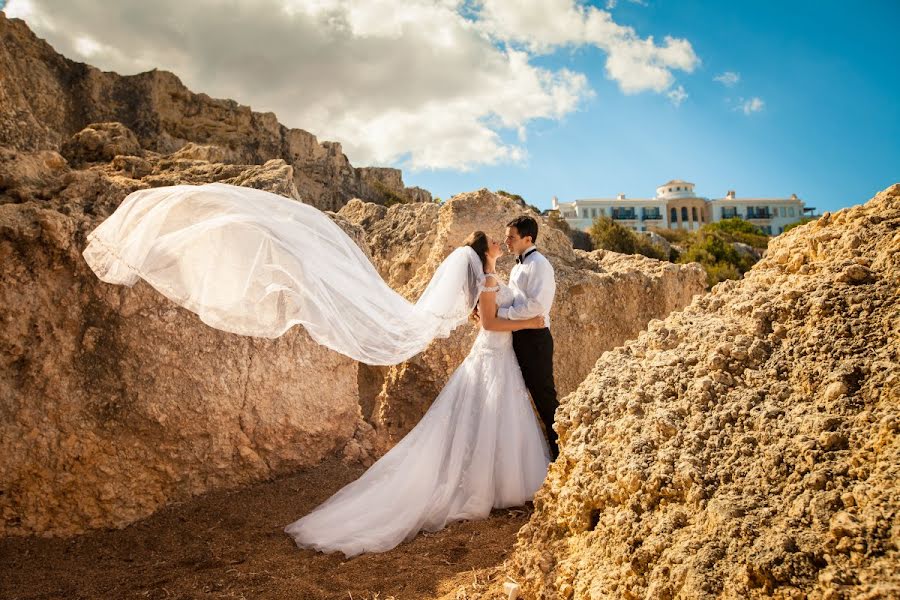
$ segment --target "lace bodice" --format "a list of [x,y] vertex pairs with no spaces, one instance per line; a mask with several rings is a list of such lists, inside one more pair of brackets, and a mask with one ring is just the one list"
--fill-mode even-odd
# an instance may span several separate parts
[[497,275],[491,274],[497,282],[497,285],[484,287],[483,291],[488,292],[497,292],[496,301],[498,307],[502,307],[511,306],[513,299],[513,294],[511,288],[499,279]]

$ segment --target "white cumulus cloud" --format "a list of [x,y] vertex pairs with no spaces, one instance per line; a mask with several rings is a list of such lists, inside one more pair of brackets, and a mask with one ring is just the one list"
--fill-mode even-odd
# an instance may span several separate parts
[[482,0],[476,24],[491,37],[509,43],[519,45],[536,54],[550,53],[562,47],[594,46],[607,53],[606,72],[626,94],[645,91],[665,92],[674,82],[673,70],[692,72],[700,62],[688,40],[666,36],[660,45],[652,37],[642,38],[632,28],[615,23],[610,13],[592,6],[585,6],[570,0]]
[[537,67],[533,57],[565,47],[596,46],[606,53],[606,73],[625,92],[677,93],[673,71],[691,72],[700,62],[687,40],[666,36],[661,43],[614,22],[609,12],[568,0],[403,0],[257,0],[251,3],[228,0],[140,0],[60,2],[56,0],[10,0],[4,12],[11,17],[19,16],[64,55],[127,75],[158,67],[175,73],[194,91],[236,100],[261,111],[273,111],[288,126],[306,129],[324,139],[340,141],[354,164],[395,164],[415,169],[444,168],[463,170],[477,166],[524,160],[528,126],[539,119],[560,120],[593,95],[586,75],[570,69]]

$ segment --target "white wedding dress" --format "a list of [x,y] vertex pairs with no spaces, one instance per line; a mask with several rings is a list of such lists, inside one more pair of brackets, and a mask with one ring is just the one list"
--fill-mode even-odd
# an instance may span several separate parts
[[[388,365],[403,362],[466,321],[486,284],[482,264],[474,250],[466,245],[453,250],[439,266],[420,298],[413,304],[388,287],[364,253],[329,217],[313,207],[262,190],[217,183],[160,187],[132,192],[90,235],[82,256],[100,279],[109,283],[130,286],[142,279],[176,303],[196,313],[207,325],[238,334],[273,338],[300,324],[318,343],[367,364]],[[285,528],[299,546],[355,554],[388,550],[422,529],[437,530],[452,520],[483,518],[495,507],[519,506],[530,499],[543,482],[550,459],[548,447],[532,407],[512,345],[512,333],[480,331],[469,354],[415,428],[361,476],[309,514]],[[500,283],[497,304],[508,306],[512,301],[511,289]]]
[[[421,530],[436,531],[455,520],[487,518],[492,508],[519,506],[531,500],[545,479],[550,459],[549,449],[532,406],[513,348],[511,333],[481,330],[464,362],[455,371],[422,419],[403,439],[356,480],[344,487],[313,511],[284,529],[300,547],[328,552],[341,551],[348,557],[365,552],[383,552],[414,536]],[[511,305],[513,292],[501,282],[497,298],[498,305]]]

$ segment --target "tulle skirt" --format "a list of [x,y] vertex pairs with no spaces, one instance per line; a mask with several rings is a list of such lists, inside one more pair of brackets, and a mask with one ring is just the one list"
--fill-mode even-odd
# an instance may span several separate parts
[[328,552],[341,551],[348,557],[365,552],[384,552],[415,536],[420,530],[437,531],[454,520],[487,518],[492,508],[519,506],[532,499],[544,480],[550,460],[549,448],[532,407],[513,348],[510,333],[481,331],[466,358],[413,430],[355,481],[344,487],[313,511],[284,528],[298,546]]

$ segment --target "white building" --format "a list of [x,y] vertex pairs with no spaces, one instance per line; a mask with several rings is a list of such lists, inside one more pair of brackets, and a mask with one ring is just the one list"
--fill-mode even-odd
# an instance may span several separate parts
[[592,198],[560,203],[555,196],[552,201],[552,206],[571,227],[587,231],[597,217],[606,216],[636,231],[646,231],[650,228],[680,228],[694,230],[705,224],[733,217],[741,217],[758,226],[767,234],[774,235],[782,233],[785,226],[799,220],[808,212],[814,212],[814,207],[805,208],[803,201],[793,194],[788,198],[737,198],[734,191],[729,191],[724,198],[712,199],[697,196],[694,191],[694,184],[681,180],[672,180],[658,187],[654,198],[642,198],[630,199],[621,193],[614,199]]

